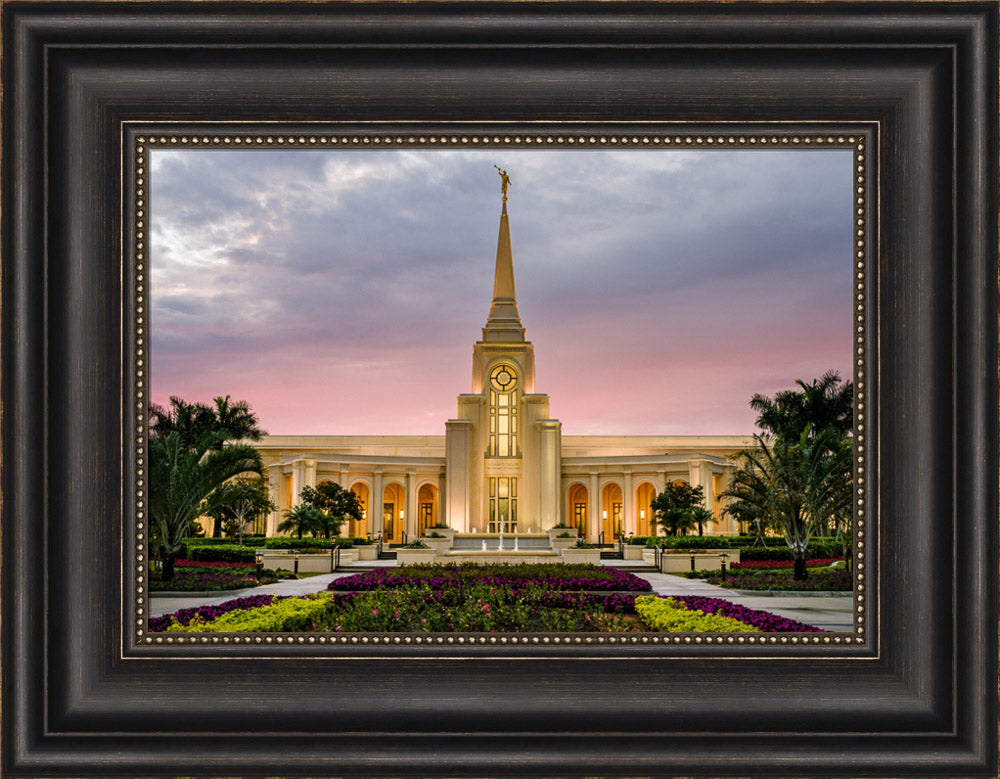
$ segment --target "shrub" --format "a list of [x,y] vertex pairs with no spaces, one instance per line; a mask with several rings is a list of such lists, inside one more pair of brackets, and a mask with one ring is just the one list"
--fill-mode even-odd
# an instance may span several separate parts
[[664,598],[654,595],[645,595],[635,598],[635,609],[644,623],[652,630],[660,632],[758,632],[756,628],[733,618],[690,609],[672,598]]
[[[747,561],[768,560],[793,560],[791,551],[784,543],[781,547],[765,548],[749,548],[741,549],[741,560]],[[819,538],[810,540],[806,554],[807,558],[825,558],[842,557],[843,551],[840,542],[834,539]]]
[[211,546],[191,546],[187,552],[187,559],[194,561],[237,562],[244,562],[251,563],[255,562],[255,548],[234,544],[220,544]]
[[306,553],[328,552],[332,544],[344,548],[352,548],[355,539],[338,537],[333,539],[311,538],[273,537],[265,540],[263,546],[268,549],[295,550]]
[[[184,547],[201,546],[239,545],[238,539],[226,537],[190,537],[183,540]],[[255,536],[245,535],[243,539],[243,546],[252,546],[256,548],[262,544],[265,539],[265,536]]]
[[227,601],[221,604],[201,606],[182,609],[172,614],[149,618],[149,630],[154,632],[165,631],[175,622],[182,626],[187,626],[193,619],[197,617],[204,621],[216,618],[231,611],[269,605],[275,600],[276,596],[270,594],[246,596]]
[[248,588],[277,581],[277,576],[271,571],[265,569],[258,580],[254,565],[244,565],[236,566],[226,563],[191,563],[187,561],[177,561],[175,569],[175,576],[168,582],[163,582],[156,573],[150,577],[149,584],[150,591],[177,591],[182,592],[231,590]]
[[851,591],[854,585],[851,572],[842,567],[837,569],[823,568],[810,570],[806,580],[798,581],[793,579],[791,568],[777,569],[753,569],[741,568],[727,571],[726,581],[722,582],[719,570],[704,572],[700,578],[706,578],[709,583],[720,584],[725,587],[748,590],[805,591]]
[[192,619],[188,625],[172,624],[167,628],[167,632],[302,632],[316,629],[316,622],[330,606],[330,594],[320,593],[316,594],[278,600],[268,605],[254,608],[231,611],[215,619],[206,620],[197,617]]

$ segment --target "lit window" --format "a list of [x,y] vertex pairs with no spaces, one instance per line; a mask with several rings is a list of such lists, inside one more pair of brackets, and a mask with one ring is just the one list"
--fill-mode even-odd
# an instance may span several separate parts
[[489,522],[488,533],[517,533],[517,479],[513,477],[489,477]]
[[517,373],[511,365],[501,364],[494,367],[490,374],[490,418],[488,455],[496,457],[517,457]]

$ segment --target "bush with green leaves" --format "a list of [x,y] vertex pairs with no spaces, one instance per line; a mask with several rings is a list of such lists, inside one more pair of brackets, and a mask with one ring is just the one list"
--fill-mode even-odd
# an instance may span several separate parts
[[[232,538],[194,537],[190,537],[183,540],[185,548],[197,546],[218,546],[239,545],[237,540]],[[265,536],[252,536],[246,535],[243,539],[243,546],[247,546],[256,548],[262,545],[265,540]]]
[[167,632],[305,632],[317,629],[317,622],[329,608],[331,598],[326,592],[312,595],[276,600],[269,605],[248,609],[231,611],[213,620],[194,619],[186,626],[179,623],[173,624],[167,628]]
[[294,549],[304,553],[329,552],[331,545],[335,545],[342,548],[352,548],[356,539],[348,538],[335,538],[331,539],[317,538],[308,538],[272,537],[265,540],[262,548],[281,550],[290,550]]
[[218,544],[207,546],[189,546],[186,551],[186,559],[201,562],[244,562],[251,563],[255,562],[255,548],[233,544]]

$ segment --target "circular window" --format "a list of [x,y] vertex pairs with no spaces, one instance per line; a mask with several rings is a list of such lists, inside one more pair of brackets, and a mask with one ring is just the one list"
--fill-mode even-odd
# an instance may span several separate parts
[[505,365],[498,365],[492,371],[490,377],[490,381],[493,388],[499,391],[504,392],[512,390],[516,387],[516,376],[512,367]]

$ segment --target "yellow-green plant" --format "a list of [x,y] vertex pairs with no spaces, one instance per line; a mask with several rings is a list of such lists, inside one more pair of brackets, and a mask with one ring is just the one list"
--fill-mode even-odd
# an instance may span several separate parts
[[669,597],[664,598],[654,595],[643,595],[635,598],[635,609],[645,625],[651,630],[661,632],[759,632],[756,628],[732,618],[716,615],[711,615],[701,611],[688,609],[682,604]]
[[210,621],[193,620],[186,626],[176,623],[166,629],[171,632],[299,632],[311,630],[313,625],[329,607],[331,598],[330,593],[319,593],[314,595],[282,599],[274,602],[268,606],[230,612]]

